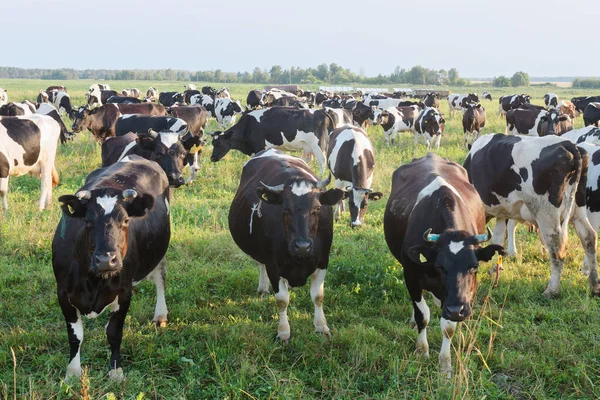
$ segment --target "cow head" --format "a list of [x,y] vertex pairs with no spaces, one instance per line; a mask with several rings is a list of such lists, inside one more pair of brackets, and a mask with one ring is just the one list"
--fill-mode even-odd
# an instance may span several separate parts
[[492,259],[495,253],[504,254],[504,248],[499,245],[490,245],[484,248],[479,245],[491,239],[492,233],[488,227],[487,234],[477,235],[471,235],[464,231],[449,230],[439,234],[432,234],[430,228],[424,233],[423,239],[430,244],[415,245],[408,250],[408,256],[415,263],[426,269],[428,273],[440,277],[444,284],[444,295],[442,299],[442,318],[454,321],[462,321],[468,318],[472,313],[471,303],[476,291],[478,266],[480,261],[486,262]]
[[304,180],[296,180],[275,186],[269,186],[261,182],[260,186],[255,190],[258,196],[264,203],[280,206],[281,208],[286,243],[289,254],[298,258],[305,258],[311,256],[314,251],[314,240],[316,236],[321,212],[321,206],[332,206],[338,203],[344,195],[344,191],[337,189],[323,190],[331,180],[331,176],[326,180],[319,182]]
[[376,125],[388,124],[389,115],[389,112],[386,110],[380,110],[378,109],[374,111],[374,120],[373,124]]
[[93,113],[87,105],[86,106],[77,108],[77,111],[73,111],[73,117],[74,123],[73,121],[72,128],[73,132],[78,133],[85,129],[89,129],[90,125],[90,120],[89,116]]
[[140,195],[133,189],[128,189],[120,191],[110,188],[103,188],[94,190],[81,190],[74,195],[63,195],[59,199],[64,216],[63,218],[81,218],[85,221],[84,231],[80,238],[80,245],[90,252],[81,256],[90,261],[89,269],[95,276],[106,279],[118,274],[122,269],[124,260],[127,254],[130,218],[136,218],[146,215],[146,210],[154,208],[154,197],[148,194]]
[[217,131],[212,134],[213,139],[212,143],[213,147],[213,151],[211,157],[211,162],[216,162],[220,160],[228,153],[231,148],[231,140],[234,132],[230,129],[224,132]]
[[348,197],[349,203],[351,226],[353,228],[362,226],[366,212],[369,200],[375,201],[380,200],[384,195],[380,192],[374,192],[370,189],[366,189],[355,187],[347,188],[344,198]]
[[[558,125],[565,121],[570,121],[570,118],[568,116],[558,112],[556,109],[551,109],[544,115],[540,119],[541,127],[540,132],[541,130],[540,136],[556,135],[560,135],[566,131],[571,129],[562,129]],[[572,130],[572,124],[571,127]]]
[[186,139],[186,143],[191,149],[186,149],[183,142],[177,133],[169,132],[156,132],[150,129],[147,134],[138,135],[137,143],[140,148],[147,152],[144,157],[159,164],[166,174],[170,185],[175,187],[179,187],[185,183],[185,179],[180,175],[189,152],[195,144],[194,152],[201,146],[201,139],[195,136],[196,140]]
[[443,118],[441,113],[434,108],[428,108],[422,111],[422,117],[420,118],[421,126],[421,131],[424,133],[428,133],[431,137],[442,134],[444,130],[445,122]]

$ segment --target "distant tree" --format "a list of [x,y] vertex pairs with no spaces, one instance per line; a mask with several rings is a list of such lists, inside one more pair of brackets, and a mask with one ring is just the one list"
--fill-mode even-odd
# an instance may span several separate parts
[[459,74],[456,68],[451,68],[448,72],[448,76],[449,84],[452,85],[456,85],[456,83],[459,78]]
[[283,71],[281,66],[277,65],[273,65],[270,70],[270,82],[273,83],[278,84],[285,83],[285,81],[282,81],[283,77]]
[[509,87],[511,84],[511,80],[505,76],[503,76],[503,75],[493,79],[493,86],[496,87]]
[[511,86],[515,87],[522,86],[529,86],[530,82],[529,75],[526,73],[521,71],[517,71],[511,78]]

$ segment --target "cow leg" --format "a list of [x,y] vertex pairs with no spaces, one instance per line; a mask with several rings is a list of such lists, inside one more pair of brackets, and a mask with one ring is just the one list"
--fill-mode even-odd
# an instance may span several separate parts
[[59,290],[58,296],[59,304],[66,322],[68,338],[70,350],[69,362],[67,369],[65,380],[73,378],[79,378],[82,373],[80,358],[80,351],[83,340],[83,325],[81,316],[78,310],[71,305],[66,295],[62,295]]
[[405,278],[413,306],[413,314],[411,318],[411,327],[415,322],[418,332],[418,336],[416,346],[416,351],[422,354],[426,357],[429,357],[429,348],[427,338],[427,327],[430,317],[430,311],[422,295],[422,288],[417,287],[418,283],[414,281],[414,277],[408,276]]
[[168,311],[165,298],[166,269],[166,257],[165,256],[148,276],[148,279],[152,281],[155,285],[157,290],[157,299],[153,321],[155,323],[160,327],[166,327],[167,323],[167,317]]
[[436,135],[438,136],[434,139],[436,143],[436,151],[440,151],[439,150],[441,139],[441,133],[440,135]]
[[511,257],[515,257],[517,253],[516,248],[515,236],[516,234],[517,221],[513,219],[509,219],[507,225],[506,223],[507,229],[507,254]]
[[544,296],[548,298],[558,294],[560,287],[560,279],[564,262],[566,247],[566,232],[562,232],[561,226],[557,215],[554,221],[543,219],[538,219],[537,222],[544,242],[548,248],[551,265],[551,277],[547,288],[543,293]]
[[317,268],[311,276],[311,280],[310,293],[315,307],[314,316],[314,320],[315,332],[330,335],[330,331],[328,327],[322,306],[324,297],[324,281],[327,270]]
[[504,246],[506,235],[507,220],[499,217],[496,218],[496,223],[494,228],[493,233],[492,243],[498,245]]
[[8,190],[8,177],[4,178],[0,178],[0,196],[2,199],[2,206],[4,210],[7,210],[8,208],[7,196]]
[[266,268],[264,264],[262,264],[258,263],[259,267],[259,281],[257,291],[260,296],[264,295],[269,293],[269,279],[268,277]]
[[327,164],[325,156],[322,151],[320,147],[317,145],[313,147],[312,151],[316,159],[319,164],[320,170],[321,175],[323,175]]
[[290,330],[290,326],[288,320],[287,312],[287,308],[289,304],[289,300],[288,281],[284,278],[280,278],[275,282],[271,282],[274,288],[276,287],[278,288],[274,295],[275,297],[278,310],[279,314],[279,318],[278,333],[277,337],[284,342],[289,341],[291,335]]
[[119,296],[117,304],[111,311],[110,318],[106,328],[107,339],[110,346],[111,353],[109,365],[109,377],[111,380],[120,381],[124,379],[123,371],[121,367],[120,352],[125,318],[129,308],[131,297],[131,292],[129,291],[120,296]]
[[41,194],[38,206],[40,211],[42,211],[50,204],[52,196],[52,179],[53,165],[50,165],[46,162],[41,162],[40,170],[41,190]]
[[200,168],[198,162],[198,153],[193,154],[193,162],[191,166],[190,164],[190,177],[187,179],[186,184],[193,182],[195,178],[197,172]]
[[582,271],[585,275],[589,274],[589,281],[593,295],[600,295],[600,285],[598,281],[597,264],[596,258],[597,248],[596,244],[597,240],[597,234],[588,219],[585,207],[576,207],[574,214],[571,219],[579,237],[585,252],[584,263]]
[[440,320],[440,326],[442,331],[443,339],[441,348],[439,356],[439,365],[441,374],[450,378],[452,373],[451,350],[451,341],[454,334],[457,326],[457,322],[448,320],[442,317]]

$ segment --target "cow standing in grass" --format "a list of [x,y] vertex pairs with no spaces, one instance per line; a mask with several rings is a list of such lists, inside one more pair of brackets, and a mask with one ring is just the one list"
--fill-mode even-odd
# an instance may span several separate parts
[[486,127],[485,126],[486,120],[486,115],[485,108],[479,104],[467,104],[463,117],[462,121],[465,141],[465,146],[468,146],[469,142],[473,142],[480,136],[482,128]]
[[434,143],[437,151],[439,149],[441,138],[445,125],[445,121],[442,116],[442,115],[436,108],[428,107],[421,111],[418,116],[414,125],[415,139],[415,148],[418,144],[418,140],[419,136],[422,136],[427,146],[427,150],[429,151]]

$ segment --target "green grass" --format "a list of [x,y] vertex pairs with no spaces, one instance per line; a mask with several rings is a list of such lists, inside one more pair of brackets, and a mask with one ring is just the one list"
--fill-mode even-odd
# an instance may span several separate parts
[[[432,315],[429,332],[430,360],[414,354],[417,332],[407,327],[412,312],[400,265],[390,254],[383,237],[383,214],[387,198],[370,204],[365,227],[351,231],[346,213],[336,227],[325,291],[324,309],[333,334],[330,339],[313,333],[311,300],[307,286],[292,291],[289,315],[293,338],[285,346],[275,340],[278,320],[274,297],[257,298],[258,267],[234,245],[228,232],[227,215],[245,156],[233,151],[219,163],[209,163],[210,144],[201,157],[201,176],[192,185],[175,190],[172,206],[173,235],[168,254],[167,299],[170,325],[161,331],[151,324],[155,301],[155,287],[148,281],[138,286],[125,324],[122,355],[126,380],[122,383],[109,382],[107,372],[109,353],[104,331],[107,315],[85,321],[82,364],[86,370],[82,382],[69,387],[63,380],[68,360],[68,344],[64,321],[57,302],[51,263],[51,239],[61,214],[56,199],[62,194],[73,194],[82,184],[86,175],[100,165],[100,146],[85,132],[65,146],[60,146],[56,164],[62,181],[55,191],[51,210],[38,213],[39,181],[28,176],[10,179],[9,211],[0,215],[0,398],[56,399],[75,398],[158,398],[162,399],[265,398],[494,398],[599,398],[600,354],[600,300],[590,297],[586,278],[578,272],[584,256],[577,239],[572,234],[559,297],[550,301],[540,295],[549,281],[550,267],[536,236],[519,227],[517,241],[520,254],[516,259],[506,259],[498,288],[490,290],[493,279],[486,272],[491,263],[481,268],[474,318],[462,324],[453,339],[454,378],[449,381],[439,376],[437,358],[441,344],[440,310],[429,300]],[[373,188],[389,195],[392,172],[400,165],[426,153],[422,143],[415,152],[412,135],[402,134],[398,145],[386,147],[380,127],[370,128],[368,132],[375,146],[377,164]],[[466,154],[459,115],[449,117],[445,100],[441,104],[448,123],[439,154],[461,164]],[[12,100],[34,99],[39,89],[61,81],[0,80]],[[483,101],[489,115],[485,133],[504,131],[504,121],[497,116],[497,96],[501,93],[495,89],[493,102]],[[162,90],[183,88],[183,82],[110,82],[114,89],[136,86],[144,91],[151,84]],[[76,105],[82,103],[90,81],[68,81],[67,85]],[[243,99],[254,85],[232,85],[233,98]],[[520,88],[514,91],[531,93],[539,105],[546,88]],[[550,90],[567,99],[582,92],[558,88]],[[459,88],[452,91],[464,94],[469,89]],[[213,121],[208,131],[217,129]]]

